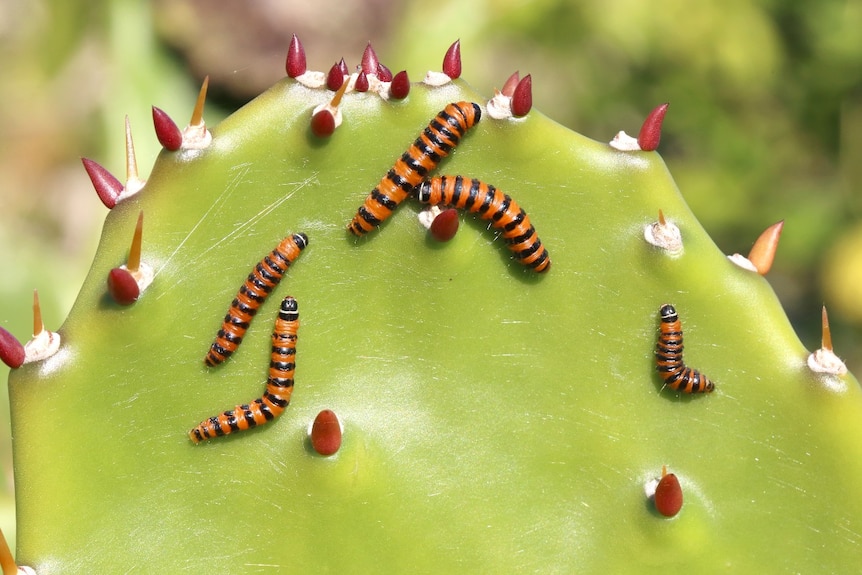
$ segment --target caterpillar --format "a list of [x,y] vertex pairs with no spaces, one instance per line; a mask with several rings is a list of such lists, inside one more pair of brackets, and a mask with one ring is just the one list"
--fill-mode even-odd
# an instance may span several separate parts
[[272,335],[272,345],[268,379],[263,396],[247,404],[238,405],[233,409],[205,420],[189,432],[189,437],[194,443],[261,425],[281,415],[289,404],[294,385],[295,357],[299,316],[298,304],[295,298],[288,296],[283,299]]
[[366,198],[348,226],[348,230],[356,236],[361,236],[371,231],[382,223],[393,211],[414,189],[458,144],[468,129],[478,123],[481,117],[481,108],[477,103],[459,102],[447,105],[429,124],[416,140],[401,156]]
[[428,179],[420,183],[416,189],[416,197],[421,203],[464,209],[477,214],[483,219],[490,220],[492,227],[499,230],[508,248],[521,263],[539,273],[547,271],[551,263],[549,255],[538,236],[525,211],[509,196],[496,188],[477,179],[468,179],[461,176],[443,176]]
[[308,237],[303,233],[295,233],[285,238],[253,268],[233,300],[220,328],[204,360],[208,366],[215,366],[228,359],[240,344],[254,316],[271,291],[276,287],[291,264],[308,245]]
[[683,361],[683,334],[679,317],[674,307],[669,304],[664,304],[660,309],[660,332],[655,352],[656,360],[656,368],[667,386],[674,390],[680,390],[686,393],[708,393],[714,391],[714,383],[707,377],[697,370],[687,367]]

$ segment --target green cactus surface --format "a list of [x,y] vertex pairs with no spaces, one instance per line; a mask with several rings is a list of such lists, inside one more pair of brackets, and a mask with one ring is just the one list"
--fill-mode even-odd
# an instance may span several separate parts
[[[212,129],[212,143],[203,150],[162,151],[141,191],[110,210],[89,276],[60,332],[64,342],[57,356],[12,371],[9,383],[14,442],[18,561],[41,575],[83,573],[456,573],[845,572],[862,557],[862,390],[853,375],[817,375],[807,368],[807,355],[766,279],[727,260],[691,213],[657,152],[624,152],[576,133],[533,110],[523,118],[495,119],[486,114],[434,173],[478,177],[510,194],[527,211],[554,263],[546,274],[536,274],[520,265],[486,222],[462,213],[460,230],[449,243],[431,240],[416,216],[424,207],[408,198],[379,229],[357,239],[345,230],[363,199],[439,110],[452,101],[488,102],[461,79],[437,88],[415,82],[405,101],[385,100],[373,93],[347,92],[340,105],[344,121],[328,139],[310,133],[311,110],[334,95],[286,78]],[[293,399],[283,416],[264,426],[194,445],[186,433],[201,420],[261,395],[266,381],[272,327],[283,295],[297,298],[301,315]],[[210,369],[202,361],[232,299],[254,264],[291,232],[305,232],[311,241],[257,315],[240,349],[223,365]],[[685,360],[716,382],[714,393],[686,395],[665,388],[654,366],[659,307],[674,303],[685,331]],[[154,281],[132,306],[120,307],[106,293],[107,272],[125,262],[139,211],[144,211],[143,260],[155,270]],[[344,425],[343,445],[332,457],[317,456],[308,443],[308,425],[323,408],[335,410]],[[663,464],[679,478],[685,501],[679,514],[669,520],[656,512],[644,486],[660,476]],[[661,211],[680,228],[685,249],[674,256],[645,242],[643,231]]]

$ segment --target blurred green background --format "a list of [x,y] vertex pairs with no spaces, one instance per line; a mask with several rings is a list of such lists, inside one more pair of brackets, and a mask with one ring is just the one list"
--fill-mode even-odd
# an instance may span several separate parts
[[[828,305],[836,351],[857,375],[862,371],[862,198],[862,1],[624,0],[499,0],[416,2],[326,0],[276,2],[181,0],[3,0],[0,4],[0,241],[0,324],[23,340],[30,336],[32,289],[39,290],[48,328],[58,328],[72,304],[94,253],[106,210],[98,200],[79,160],[89,156],[125,180],[123,115],[130,116],[142,178],[160,150],[152,131],[150,105],[164,108],[181,126],[187,122],[203,75],[210,75],[210,94],[205,117],[210,125],[284,76],[284,57],[291,33],[297,33],[306,48],[311,69],[326,70],[342,56],[353,70],[369,40],[390,70],[407,69],[414,81],[439,66],[444,52],[454,39],[461,39],[465,79],[490,97],[514,70],[533,76],[534,106],[561,123],[596,140],[608,141],[621,129],[635,136],[646,114],[658,103],[671,102],[659,150],[694,212],[723,252],[747,254],[758,233],[781,218],[786,222],[777,259],[768,277],[807,348],[819,347],[821,304]],[[8,534],[15,532],[7,400],[1,393],[0,453],[4,470],[0,495],[0,527]]]

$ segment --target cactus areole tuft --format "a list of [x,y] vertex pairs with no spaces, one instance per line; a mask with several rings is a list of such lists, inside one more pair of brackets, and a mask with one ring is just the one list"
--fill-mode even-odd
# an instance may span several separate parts
[[[660,156],[636,144],[616,146],[576,134],[527,105],[533,86],[483,96],[461,79],[461,43],[446,55],[443,68],[412,84],[367,55],[361,72],[343,76],[344,93],[334,104],[326,73],[308,69],[305,50],[294,37],[282,80],[218,125],[206,126],[202,95],[192,121],[181,136],[161,112],[153,114],[163,149],[142,187],[123,190],[93,161],[84,161],[108,213],[93,266],[65,323],[45,317],[56,348],[10,372],[17,518],[17,561],[39,573],[470,573],[847,572],[858,567],[862,551],[862,389],[851,373],[813,369],[765,276],[736,265],[719,250],[689,210]],[[446,243],[431,238],[416,216],[424,210],[412,183],[393,172],[389,179],[405,196],[367,236],[351,235],[346,226],[400,157],[420,178],[460,176],[500,188],[523,209],[555,264],[543,274],[526,266],[538,241],[507,237],[520,216],[501,200],[492,214],[459,204],[460,230]],[[301,258],[261,302],[230,361],[210,368],[202,361],[250,267],[291,231],[311,239]],[[284,413],[259,425],[195,444],[186,434],[195,424],[260,395],[273,361],[296,385]],[[655,368],[660,306],[668,300],[685,312],[686,359],[721,384],[698,397],[668,388]],[[438,114],[454,102],[476,103],[482,118],[454,144],[448,119],[428,137],[449,152],[428,170],[405,155]],[[134,300],[115,305],[105,279],[127,260],[129,236],[142,210],[148,222],[139,264],[152,270],[151,283]],[[685,505],[671,521],[659,514],[642,488],[665,463],[685,482]],[[273,326],[286,296],[302,301],[302,336],[294,348],[274,351]],[[312,119],[317,106],[337,106],[338,126]],[[660,124],[654,121],[640,140],[658,146]],[[323,411],[339,415],[316,427],[312,423]],[[21,350],[6,344],[14,368]]]

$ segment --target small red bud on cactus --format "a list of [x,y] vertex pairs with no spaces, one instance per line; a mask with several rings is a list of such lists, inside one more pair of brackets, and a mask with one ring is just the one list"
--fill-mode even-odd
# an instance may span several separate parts
[[342,57],[338,64],[339,69],[342,73],[343,76],[349,76],[350,72],[348,67],[344,59]]
[[297,36],[294,33],[289,45],[286,61],[286,72],[289,78],[295,78],[303,74],[307,71],[307,66],[305,50]]
[[642,151],[652,151],[656,150],[660,142],[662,125],[669,103],[665,103],[658,106],[650,112],[643,124],[637,138],[637,142]]
[[99,198],[105,206],[111,209],[115,206],[119,197],[123,190],[123,184],[103,167],[95,161],[86,158],[82,158],[82,162]]
[[406,71],[397,72],[392,79],[389,88],[389,94],[392,99],[405,99],[409,93],[411,87],[409,78]]
[[654,503],[657,511],[665,517],[674,517],[680,510],[683,503],[683,494],[677,477],[672,473],[667,473],[666,467],[663,467],[662,476],[657,485],[654,496]]
[[315,418],[313,422],[309,433],[311,444],[314,450],[321,455],[328,456],[335,454],[340,448],[342,441],[342,431],[340,422],[336,414],[332,410],[326,409],[320,412]]
[[25,357],[25,352],[23,344],[13,335],[5,329],[0,326],[0,360],[11,368],[18,368],[23,364]]
[[454,208],[448,208],[441,211],[433,220],[429,229],[431,235],[436,241],[445,242],[451,240],[457,232],[459,225],[458,211]]
[[354,89],[358,92],[364,92],[368,91],[369,87],[369,82],[366,74],[364,71],[360,71],[357,77],[354,85]]
[[381,63],[378,63],[378,69],[376,73],[378,78],[382,82],[391,82],[393,78],[393,75],[390,69]]
[[361,71],[367,74],[376,74],[380,64],[376,54],[369,41],[364,51],[361,61],[360,67]]
[[526,115],[532,109],[532,95],[531,76],[529,74],[520,80],[514,90],[512,97],[511,106],[512,115],[516,117],[521,117]]
[[140,288],[137,282],[131,273],[126,268],[118,267],[110,270],[107,280],[107,285],[108,291],[112,298],[120,305],[126,306],[130,305],[136,301],[140,294]]
[[335,118],[332,112],[325,108],[315,113],[312,117],[310,127],[311,130],[314,135],[320,138],[331,136],[335,129]]
[[153,106],[152,111],[154,125],[157,138],[161,145],[166,149],[170,151],[176,151],[182,146],[182,133],[178,127],[165,111]]
[[[335,91],[339,89],[344,82],[344,78],[347,74],[344,73],[338,63],[335,63],[330,69],[327,75],[326,85],[328,89]],[[344,61],[342,58],[341,62],[343,65]]]
[[442,65],[442,71],[453,80],[460,77],[462,70],[460,47],[460,40],[456,40],[448,49],[445,54]]
[[516,87],[520,81],[519,71],[516,71],[506,80],[500,92],[502,94],[511,98],[513,95]]

